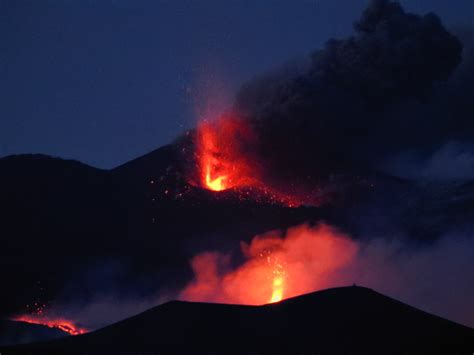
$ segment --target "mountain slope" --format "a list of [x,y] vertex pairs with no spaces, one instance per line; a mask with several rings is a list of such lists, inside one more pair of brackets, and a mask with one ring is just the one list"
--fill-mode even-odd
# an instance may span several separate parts
[[9,354],[36,354],[45,353],[78,354],[82,353],[93,354],[109,353],[132,354],[142,353],[187,354],[233,353],[238,354],[466,354],[474,350],[474,330],[418,310],[366,288],[358,287],[346,287],[322,291],[297,297],[275,304],[260,306],[247,306],[178,302],[170,302],[98,331],[81,336],[67,338],[43,344],[34,344],[3,349]]
[[0,346],[28,343],[49,340],[68,336],[69,334],[56,328],[51,328],[41,325],[9,320],[0,320]]
[[397,234],[430,242],[454,226],[471,225],[474,208],[474,184],[420,187],[413,183],[382,175],[341,177],[333,181],[336,196],[323,206],[292,208],[248,199],[243,201],[231,191],[216,193],[201,189],[187,183],[177,147],[170,144],[112,170],[100,170],[78,162],[38,155],[13,156],[0,159],[0,234],[3,238],[0,256],[3,266],[0,270],[2,286],[10,291],[0,296],[0,316],[7,317],[25,311],[25,305],[32,302],[49,303],[67,288],[67,295],[86,303],[96,292],[113,293],[118,289],[147,290],[156,295],[162,286],[168,290],[181,289],[191,277],[189,261],[195,254],[208,250],[231,252],[238,250],[241,241],[249,241],[257,234],[276,229],[281,229],[307,222],[325,221],[343,229],[356,238],[375,235]]
[[66,160],[40,155],[23,155],[0,158],[0,233],[2,237],[0,278],[2,282],[2,288],[10,291],[2,293],[0,301],[0,316],[8,315],[8,311],[24,311],[25,304],[34,302],[45,303],[56,294],[68,278],[75,277],[77,270],[81,270],[87,263],[92,263],[96,255],[103,257],[109,254],[111,240],[120,248],[126,228],[125,210],[120,207],[109,172],[91,167],[76,161]]
[[[145,288],[155,292],[157,285],[179,289],[189,280],[189,260],[196,252],[238,244],[241,239],[249,239],[258,232],[304,222],[309,216],[308,211],[291,211],[284,207],[229,200],[214,200],[212,195],[206,191],[195,188],[183,198],[177,198],[173,186],[183,187],[183,181],[175,178],[175,170],[167,175],[168,168],[176,162],[170,147],[164,147],[145,157],[110,171],[97,169],[78,162],[39,155],[20,155],[0,159],[0,236],[2,236],[0,277],[3,287],[10,292],[0,295],[0,316],[5,317],[26,311],[25,305],[36,302],[43,304],[55,301],[56,295],[67,289],[86,303],[96,289],[104,293],[113,292],[118,288],[137,289]],[[168,178],[164,181],[159,178],[164,175]],[[172,191],[168,196],[161,192]],[[142,275],[138,282],[136,275]],[[106,280],[99,278],[105,274]]]

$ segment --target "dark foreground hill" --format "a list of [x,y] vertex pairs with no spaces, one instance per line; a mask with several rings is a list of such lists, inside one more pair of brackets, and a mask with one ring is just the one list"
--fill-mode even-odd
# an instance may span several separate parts
[[56,328],[50,328],[46,326],[17,321],[5,320],[0,320],[0,346],[4,346],[8,345],[17,344],[29,343],[60,338],[68,335],[69,334]]
[[260,306],[248,306],[179,302],[170,302],[118,323],[89,334],[48,342],[0,349],[6,354],[309,354],[471,354],[474,349],[474,330],[423,312],[366,288],[353,286],[331,289],[301,296],[275,304]]

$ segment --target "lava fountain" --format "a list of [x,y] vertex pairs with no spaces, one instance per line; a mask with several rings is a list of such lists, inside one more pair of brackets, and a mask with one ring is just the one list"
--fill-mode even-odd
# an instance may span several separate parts
[[272,286],[272,293],[268,303],[273,303],[281,301],[283,299],[285,290],[285,273],[284,266],[276,261],[274,268],[272,272],[273,273]]
[[250,243],[241,243],[241,250],[246,260],[238,267],[231,267],[230,256],[216,252],[207,252],[197,255],[190,261],[195,277],[183,290],[179,296],[182,300],[257,305],[277,302],[287,298],[329,287],[333,287],[343,280],[338,276],[339,271],[348,265],[355,258],[358,251],[358,244],[335,228],[322,224],[315,227],[304,225],[293,227],[284,232],[278,231],[273,231],[254,237]]
[[234,112],[228,112],[213,120],[202,120],[198,125],[196,130],[194,159],[196,169],[189,177],[188,181],[193,185],[218,193],[228,190],[233,190],[235,196],[242,200],[249,199],[259,202],[272,203],[289,207],[296,207],[304,204],[311,205],[319,205],[320,201],[315,193],[306,189],[297,189],[291,184],[275,185],[271,174],[265,170],[265,165],[258,153],[259,149],[258,140],[253,128],[247,120],[241,118]]
[[252,130],[246,122],[240,119],[233,114],[227,114],[214,121],[209,121],[205,120],[199,123],[197,130],[196,144],[197,148],[196,155],[198,167],[200,174],[200,185],[208,190],[217,191],[222,191],[233,188],[254,185],[258,180],[258,169],[252,164],[251,155],[246,149],[252,144],[254,137]]

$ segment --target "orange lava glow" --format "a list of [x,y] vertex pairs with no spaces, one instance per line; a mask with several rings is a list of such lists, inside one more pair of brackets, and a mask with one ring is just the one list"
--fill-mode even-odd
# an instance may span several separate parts
[[284,299],[321,289],[338,285],[340,271],[355,259],[359,246],[349,238],[337,230],[323,224],[316,227],[305,225],[294,227],[284,232],[274,231],[254,237],[250,244],[242,243],[242,251],[245,257],[245,262],[237,268],[230,268],[230,256],[215,252],[205,252],[194,257],[191,262],[195,277],[184,289],[179,297],[184,300],[256,305],[278,302]]
[[248,125],[242,120],[228,114],[215,121],[203,121],[198,125],[197,132],[197,157],[200,174],[201,186],[212,191],[223,191],[232,188],[253,185],[256,181],[256,169],[251,167],[250,157],[243,152],[244,145],[249,143],[253,138],[252,132]]
[[71,321],[63,319],[51,319],[46,317],[42,315],[38,316],[32,315],[24,315],[13,318],[13,320],[32,324],[36,324],[58,329],[70,334],[71,335],[78,335],[87,333],[87,329],[79,327]]
[[284,277],[278,274],[273,278],[272,285],[272,294],[269,303],[273,303],[281,301],[283,299],[284,291]]
[[[243,200],[251,199],[258,202],[282,205],[289,207],[297,207],[303,205],[320,205],[317,187],[312,191],[295,191],[293,184],[285,184],[284,188],[274,186],[265,179],[263,174],[264,162],[261,162],[256,152],[257,142],[257,137],[250,124],[233,113],[227,113],[214,120],[210,121],[204,120],[199,123],[196,132],[196,141],[195,160],[198,174],[190,174],[188,181],[192,184],[213,192],[233,191],[233,196]],[[215,198],[224,197],[227,195],[215,194]]]

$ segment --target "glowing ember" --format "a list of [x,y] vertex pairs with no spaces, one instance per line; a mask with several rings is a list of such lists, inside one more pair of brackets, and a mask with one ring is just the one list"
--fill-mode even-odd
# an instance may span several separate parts
[[46,326],[50,328],[55,328],[63,331],[72,335],[78,335],[82,334],[87,333],[87,329],[79,327],[72,322],[68,320],[60,319],[50,319],[42,315],[37,316],[35,315],[24,315],[13,318],[14,321],[27,322],[25,323],[36,324]]
[[271,232],[255,237],[249,244],[243,243],[242,250],[246,260],[242,265],[234,269],[230,267],[229,257],[220,253],[208,252],[200,254],[193,258],[191,263],[196,278],[184,288],[180,295],[183,300],[259,305],[277,302],[286,298],[337,285],[338,279],[338,272],[355,258],[359,246],[349,238],[331,227],[324,225],[313,227],[303,225],[289,229],[286,233],[276,232]]

